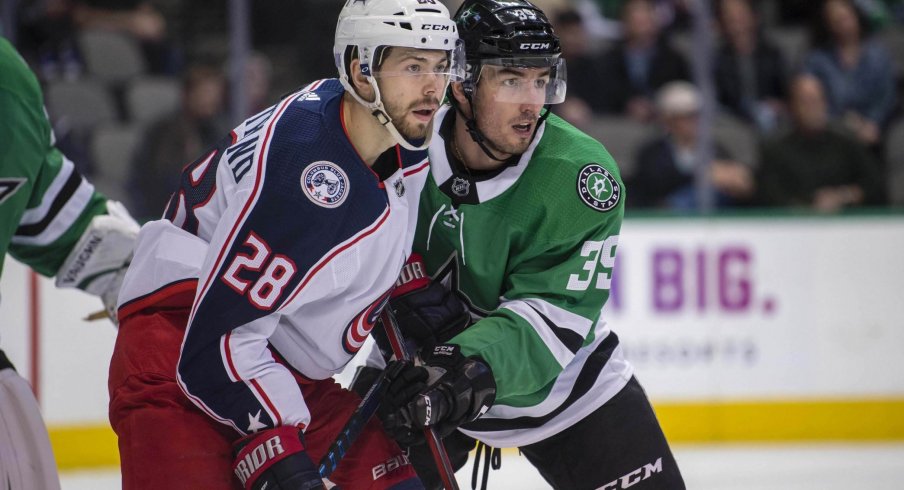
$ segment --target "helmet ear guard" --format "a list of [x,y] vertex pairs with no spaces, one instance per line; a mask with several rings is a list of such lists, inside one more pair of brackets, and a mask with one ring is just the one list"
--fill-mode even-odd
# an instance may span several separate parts
[[[359,103],[365,106],[392,135],[400,145],[410,150],[424,150],[429,143],[433,131],[428,131],[425,141],[413,142],[401,135],[384,106],[377,80],[380,53],[384,47],[404,47],[417,49],[446,51],[448,55],[447,72],[430,74],[447,76],[446,82],[460,79],[463,74],[464,53],[459,43],[456,24],[449,18],[448,9],[437,0],[348,0],[339,15],[333,51],[340,81],[348,93]],[[374,92],[374,100],[365,100],[358,92],[351,81],[351,64],[354,59],[359,59],[360,73],[366,77]]]

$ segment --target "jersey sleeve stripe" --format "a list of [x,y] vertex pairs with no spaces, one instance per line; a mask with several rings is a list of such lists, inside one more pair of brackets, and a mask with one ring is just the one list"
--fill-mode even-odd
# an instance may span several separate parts
[[63,156],[62,164],[59,171],[44,193],[40,204],[35,208],[29,209],[24,212],[20,220],[20,225],[28,225],[37,223],[43,220],[51,207],[56,201],[58,196],[65,185],[71,180],[73,175],[77,175],[80,180],[81,177],[75,169],[72,161]]
[[578,351],[583,343],[584,338],[573,331],[559,327],[534,307],[528,304],[543,320],[550,329],[568,350],[575,354]]
[[417,166],[410,168],[403,173],[403,177],[407,177],[411,175],[416,174],[429,167],[429,160],[425,159],[422,163],[416,164]]
[[[500,308],[505,308],[515,313],[531,325],[561,366],[565,366],[572,360],[592,325],[590,321],[565,311],[537,298],[531,298],[523,300],[512,300],[501,303]],[[584,320],[575,324],[575,317]],[[581,329],[576,331],[575,326]]]
[[[72,227],[85,210],[94,195],[94,186],[76,174],[72,174],[78,179],[71,179],[64,188],[43,220],[39,223],[32,225],[20,226],[10,241],[18,245],[49,245],[55,241]],[[68,196],[70,187],[76,187]]]
[[275,425],[282,425],[282,417],[264,390],[255,379],[244,380],[238,371],[233,360],[231,342],[232,333],[230,332],[223,336],[221,347],[221,351],[227,367],[227,371],[232,381],[235,382],[246,381],[246,383],[255,393],[256,398],[262,401]]
[[[118,310],[118,316],[121,321],[125,318],[152,305],[157,306],[165,305],[165,300],[181,293],[191,293],[193,299],[198,281],[194,278],[188,278],[169,283],[148,294],[135,298],[121,305]],[[191,300],[186,302],[186,306],[190,305]]]
[[74,171],[72,171],[55,194],[55,197],[51,200],[45,195],[40,207],[44,214],[31,213],[29,221],[22,220],[16,231],[16,235],[25,236],[34,236],[39,234],[46,229],[59,212],[64,206],[74,195],[83,181],[81,175]]
[[281,310],[284,306],[292,303],[296,297],[304,288],[313,277],[320,270],[336,256],[370,234],[374,233],[386,221],[390,214],[390,208],[388,205],[374,224],[351,237],[343,243],[339,244],[330,251],[308,271],[295,289],[277,310]]
[[229,419],[221,417],[212,410],[199,398],[191,394],[187,389],[177,370],[177,378],[178,384],[183,393],[198,407],[209,416],[215,420],[234,429],[240,434],[245,434],[245,432],[236,425],[235,422]]

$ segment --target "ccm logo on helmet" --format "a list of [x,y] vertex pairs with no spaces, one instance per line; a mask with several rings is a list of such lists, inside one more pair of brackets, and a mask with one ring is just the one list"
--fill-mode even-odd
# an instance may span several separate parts
[[451,25],[435,24],[422,24],[422,30],[445,31],[451,30]]
[[533,50],[548,49],[551,47],[550,43],[521,43],[519,47],[523,50]]

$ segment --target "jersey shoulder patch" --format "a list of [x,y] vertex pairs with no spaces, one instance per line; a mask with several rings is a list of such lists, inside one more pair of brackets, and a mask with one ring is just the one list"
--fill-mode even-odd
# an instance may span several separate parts
[[577,177],[576,185],[578,194],[582,202],[595,211],[606,212],[615,208],[621,199],[622,193],[622,185],[614,176],[599,163],[588,163],[582,167]]

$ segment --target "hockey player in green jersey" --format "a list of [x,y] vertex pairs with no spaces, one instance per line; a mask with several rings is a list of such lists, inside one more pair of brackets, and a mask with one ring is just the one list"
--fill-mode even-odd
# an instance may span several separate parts
[[[0,273],[5,252],[43,275],[55,277],[57,287],[75,287],[100,297],[109,313],[115,310],[116,298],[138,229],[137,225],[122,205],[108,200],[97,192],[74,168],[72,163],[55,146],[38,81],[8,40],[0,37]],[[0,481],[11,490],[59,488],[59,481],[46,429],[41,419],[38,405],[27,382],[19,376],[5,354],[0,350],[0,446]]]
[[[564,101],[566,78],[558,40],[543,12],[525,0],[466,0],[454,16],[467,54],[468,78],[449,87],[449,105],[439,111],[430,150],[431,172],[421,198],[414,250],[423,257],[423,265],[412,261],[390,303],[405,337],[421,345],[422,367],[410,366],[392,383],[380,413],[386,429],[404,444],[413,445],[411,457],[428,489],[440,487],[430,461],[417,444],[423,426],[437,427],[456,467],[462,466],[475,439],[491,447],[518,447],[551,486],[563,489],[684,489],[682,477],[649,402],[600,311],[608,298],[625,200],[625,190],[615,162],[601,144],[549,112],[547,106]],[[488,368],[490,375],[462,376],[466,362]],[[433,282],[419,276],[422,268]]]

